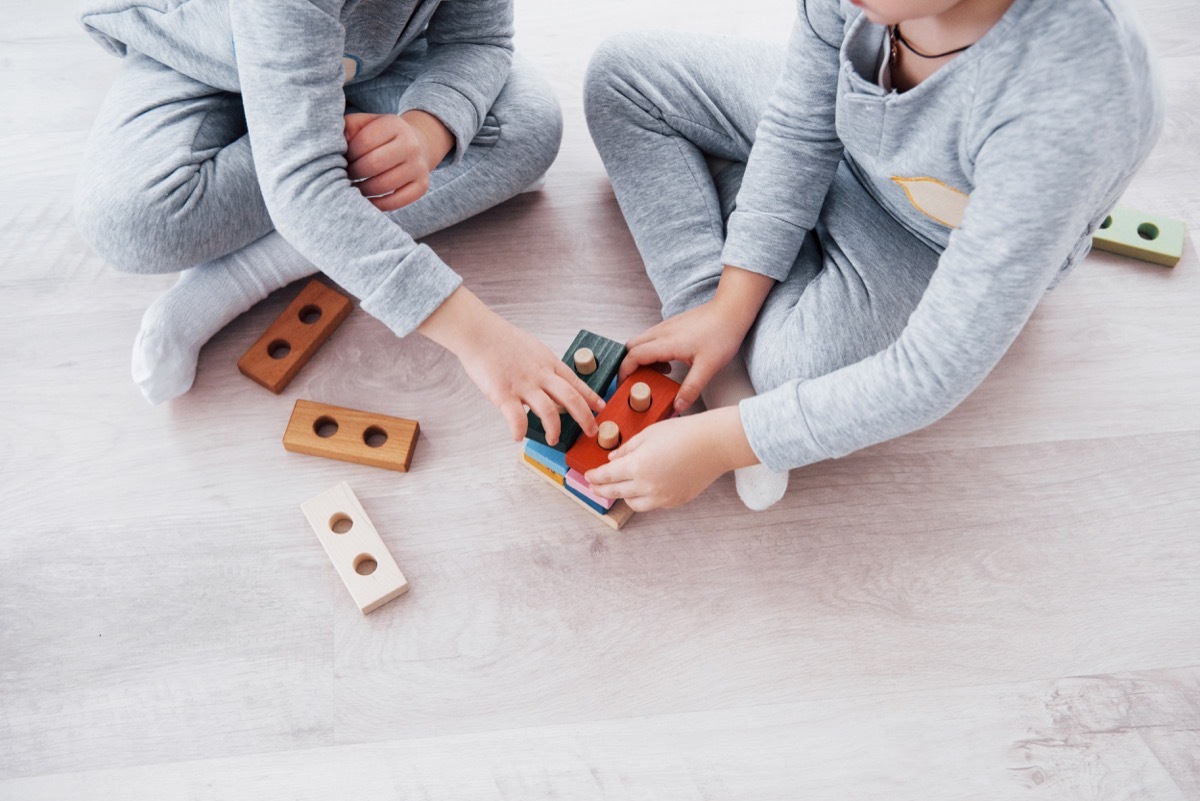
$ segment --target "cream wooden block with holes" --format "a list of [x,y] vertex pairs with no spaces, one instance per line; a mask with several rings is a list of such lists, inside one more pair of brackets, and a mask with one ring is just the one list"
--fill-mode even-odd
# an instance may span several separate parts
[[301,508],[350,594],[364,615],[408,591],[407,582],[349,485],[344,482],[304,503]]

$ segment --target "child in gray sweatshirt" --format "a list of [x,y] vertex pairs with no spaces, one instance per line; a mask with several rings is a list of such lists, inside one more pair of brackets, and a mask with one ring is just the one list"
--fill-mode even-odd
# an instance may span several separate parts
[[1162,127],[1163,100],[1143,34],[1123,0],[801,0],[786,52],[756,43],[679,34],[629,34],[602,45],[589,68],[585,97],[589,126],[653,284],[663,301],[664,322],[632,340],[622,375],[637,365],[678,359],[692,365],[676,407],[681,410],[744,358],[752,388],[740,403],[656,425],[616,450],[608,464],[586,475],[598,495],[627,498],[635,510],[683,503],[725,471],[760,464],[777,473],[851,452],[925,427],[949,412],[980,384],[1008,348],[1045,292],[1087,255],[1091,236],[1148,154]]
[[125,62],[96,120],[80,175],[75,206],[79,229],[99,253],[120,270],[143,273],[184,271],[179,282],[147,310],[134,350],[133,375],[152,403],[172,398],[191,387],[199,348],[223,325],[275,289],[320,268],[362,300],[362,307],[402,336],[418,330],[456,353],[470,376],[504,415],[516,439],[525,433],[525,404],[541,417],[552,440],[558,434],[560,404],[590,431],[602,402],[548,349],[486,308],[430,249],[413,241],[512,197],[536,182],[554,160],[561,136],[561,115],[550,88],[527,64],[513,60],[512,0],[87,0],[81,18],[88,32]]

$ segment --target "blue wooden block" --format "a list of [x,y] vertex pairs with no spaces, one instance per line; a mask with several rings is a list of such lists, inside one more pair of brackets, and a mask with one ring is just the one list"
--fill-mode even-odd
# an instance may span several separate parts
[[565,460],[565,454],[549,446],[526,438],[525,443],[525,454],[535,461],[561,476],[565,476],[568,470]]

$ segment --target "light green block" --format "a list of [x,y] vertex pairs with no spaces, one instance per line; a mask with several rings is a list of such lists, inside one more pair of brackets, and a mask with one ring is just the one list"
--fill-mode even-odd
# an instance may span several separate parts
[[1146,214],[1126,207],[1116,206],[1093,236],[1094,248],[1170,267],[1176,266],[1182,255],[1186,229],[1183,221]]

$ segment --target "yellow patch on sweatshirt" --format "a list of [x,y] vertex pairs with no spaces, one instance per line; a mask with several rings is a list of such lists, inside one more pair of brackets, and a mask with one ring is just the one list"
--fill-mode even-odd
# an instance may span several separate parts
[[344,56],[343,59],[344,73],[345,75],[344,82],[347,83],[354,79],[357,74],[359,67],[359,62],[352,57]]
[[892,180],[904,190],[913,206],[919,211],[935,221],[950,228],[957,228],[961,224],[970,196],[932,177],[908,177],[892,176]]

